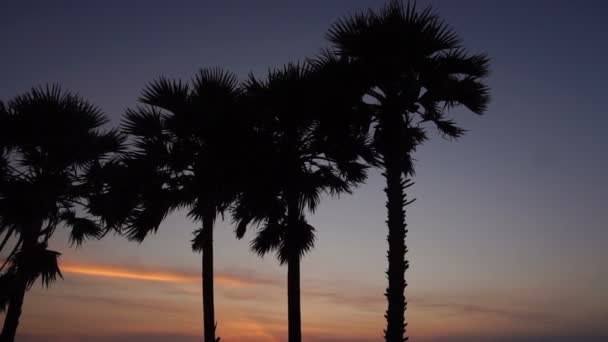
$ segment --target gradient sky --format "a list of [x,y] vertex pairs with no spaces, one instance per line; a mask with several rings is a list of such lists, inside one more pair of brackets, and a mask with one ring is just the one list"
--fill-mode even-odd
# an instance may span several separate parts
[[[410,258],[408,328],[413,341],[606,341],[608,334],[608,273],[604,264],[608,259],[607,153],[605,99],[607,72],[608,3],[601,1],[430,1],[464,39],[465,45],[475,52],[487,52],[492,59],[491,87],[493,99],[486,116],[478,117],[461,110],[453,113],[469,133],[456,143],[436,138],[418,150],[416,183],[409,193],[418,200],[408,210]],[[342,15],[382,4],[373,0],[245,1],[19,1],[0,3],[0,98],[5,100],[44,82],[57,82],[101,106],[116,126],[126,108],[134,105],[143,85],[159,75],[187,79],[203,66],[224,66],[244,77],[250,72],[260,75],[269,68],[312,55],[327,45],[322,37],[332,21]],[[52,247],[63,252],[62,261],[65,279],[45,291],[38,285],[28,294],[20,327],[20,341],[197,341],[202,329],[200,289],[200,256],[191,252],[188,242],[195,227],[181,212],[167,218],[158,233],[138,246],[114,235],[75,250],[68,247],[65,234],[57,234]],[[325,200],[310,221],[319,230],[316,248],[302,261],[303,329],[306,342],[380,342],[383,328],[386,236],[383,180],[376,171],[352,196]],[[262,259],[249,252],[247,241],[235,241],[229,221],[216,226],[216,307],[219,335],[226,341],[278,342],[286,340],[286,271],[271,255]]]

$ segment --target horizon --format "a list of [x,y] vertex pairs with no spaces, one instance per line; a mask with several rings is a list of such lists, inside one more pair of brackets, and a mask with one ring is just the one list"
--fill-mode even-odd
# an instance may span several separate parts
[[[605,270],[608,237],[606,133],[608,121],[603,104],[608,45],[602,44],[608,3],[590,0],[583,5],[565,1],[522,2],[448,1],[418,1],[419,8],[430,4],[463,39],[464,45],[473,52],[486,52],[491,58],[490,86],[492,101],[483,117],[458,109],[452,115],[468,132],[455,143],[435,135],[416,152],[415,184],[407,193],[417,201],[407,208],[408,237],[407,308],[408,335],[413,342],[524,342],[567,341],[596,342],[608,340],[608,274]],[[145,85],[160,75],[189,80],[200,67],[222,66],[235,72],[240,80],[291,61],[304,60],[329,45],[323,36],[334,19],[384,3],[371,0],[312,1],[294,4],[277,1],[252,2],[231,0],[221,3],[182,1],[182,6],[155,1],[124,4],[118,1],[83,3],[26,1],[3,5],[0,14],[0,37],[5,44],[0,65],[0,100],[6,100],[46,82],[57,83],[98,105],[112,119],[108,127],[118,127],[126,108],[133,108]],[[60,252],[63,277],[45,290],[38,282],[26,296],[17,341],[122,341],[200,341],[202,332],[200,254],[190,251],[192,232],[198,227],[181,211],[166,218],[157,232],[138,245],[112,233],[99,241],[87,241],[81,248],[69,247],[66,231],[59,227],[49,247]],[[381,342],[386,306],[386,216],[384,182],[378,170],[372,170],[366,183],[340,198],[323,198],[316,213],[306,216],[317,231],[317,242],[302,262],[302,327],[304,340],[312,342]],[[286,270],[272,254],[262,258],[249,251],[250,231],[241,242],[235,239],[229,216],[215,225],[216,320],[221,341],[282,342],[287,340]]]

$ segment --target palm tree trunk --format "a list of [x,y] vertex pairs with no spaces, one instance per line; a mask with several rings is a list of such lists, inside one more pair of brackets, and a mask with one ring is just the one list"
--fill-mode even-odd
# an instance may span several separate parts
[[387,272],[388,280],[388,285],[385,295],[388,302],[388,307],[386,312],[387,326],[385,332],[385,342],[400,342],[407,341],[406,333],[405,312],[407,304],[405,297],[405,290],[406,286],[405,273],[408,267],[408,263],[405,258],[407,250],[405,241],[407,232],[407,226],[405,222],[405,183],[403,177],[403,152],[398,143],[402,141],[399,121],[385,125],[390,140],[386,145],[383,155],[385,170],[384,176],[387,186],[384,190],[387,196],[388,224],[388,268]]
[[203,219],[203,229],[205,236],[203,243],[202,254],[202,285],[203,303],[204,337],[204,342],[215,342],[215,328],[214,305],[214,283],[213,260],[213,224],[214,220],[212,215],[205,215]]
[[288,261],[288,330],[289,342],[301,342],[302,339],[301,334],[301,317],[300,294],[300,259],[298,254],[290,257]]
[[18,278],[18,283],[14,292],[9,302],[8,307],[0,340],[2,342],[14,342],[20,318],[27,285],[25,277],[20,275]]
[[[14,342],[22,310],[25,295],[27,288],[27,274],[20,272],[17,275],[17,283],[15,287],[15,292],[12,294],[9,302],[2,332],[0,336],[0,342]],[[22,253],[28,253],[36,245],[38,233],[40,229],[40,225],[33,224],[24,233],[23,238]]]
[[288,263],[288,277],[287,281],[288,291],[288,342],[301,342],[302,338],[301,333],[301,313],[300,290],[300,256],[299,252],[295,247],[293,239],[294,234],[289,234],[297,227],[300,213],[297,200],[292,194],[288,194],[288,224],[287,245],[289,250]]

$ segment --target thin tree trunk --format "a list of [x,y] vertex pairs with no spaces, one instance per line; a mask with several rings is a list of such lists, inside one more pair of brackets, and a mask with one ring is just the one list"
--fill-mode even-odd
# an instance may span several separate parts
[[15,290],[10,299],[2,333],[0,340],[2,342],[11,342],[15,341],[15,338],[19,321],[22,311],[22,307],[25,295],[27,284],[24,276],[20,275],[18,278],[18,283]]
[[[383,155],[385,170],[384,176],[387,186],[385,190],[387,197],[388,223],[388,268],[387,272],[388,280],[388,285],[385,295],[388,301],[388,307],[386,313],[387,326],[385,332],[385,342],[400,342],[407,341],[406,332],[405,313],[406,307],[405,290],[406,286],[405,273],[408,267],[408,263],[405,258],[407,250],[405,241],[407,232],[407,226],[405,222],[405,201],[403,171],[403,152],[398,144],[401,140],[400,122],[391,122],[385,126],[387,135],[390,139],[386,144]],[[399,118],[398,116],[394,116],[389,119]]]
[[[10,298],[2,332],[0,336],[0,342],[14,342],[22,310],[25,295],[27,288],[27,274],[20,272],[17,275],[17,283],[15,286],[14,293],[12,293]],[[29,253],[36,245],[38,233],[40,229],[40,224],[34,223],[24,233],[23,238],[22,253]]]
[[296,239],[299,234],[294,234],[294,230],[297,229],[301,214],[301,210],[297,195],[293,188],[297,181],[300,170],[299,162],[296,157],[299,144],[297,137],[297,129],[293,126],[288,128],[286,134],[287,140],[286,144],[289,158],[287,161],[287,167],[289,171],[287,177],[286,191],[287,213],[287,223],[286,246],[288,250],[288,258],[287,262],[288,270],[287,284],[288,290],[288,342],[302,342],[301,325],[300,279],[300,253]]
[[300,290],[300,256],[299,252],[296,248],[297,245],[292,237],[298,234],[293,234],[293,230],[297,227],[300,214],[297,200],[292,194],[288,194],[287,202],[288,206],[288,219],[287,246],[289,250],[287,287],[288,285],[288,342],[301,342],[302,338],[301,333],[301,313]]
[[206,215],[203,219],[203,229],[205,236],[203,243],[202,254],[202,282],[203,304],[204,336],[204,342],[215,342],[215,328],[214,305],[214,283],[213,260],[213,217],[210,215]]
[[288,266],[288,330],[289,342],[301,342],[302,339],[301,334],[301,322],[300,289],[300,259],[298,254],[289,257]]

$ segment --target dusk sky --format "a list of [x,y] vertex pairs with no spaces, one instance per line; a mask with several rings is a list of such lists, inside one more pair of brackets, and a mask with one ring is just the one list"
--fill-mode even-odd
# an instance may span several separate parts
[[[486,52],[492,58],[489,82],[493,99],[484,117],[457,110],[452,114],[469,131],[457,143],[437,136],[418,150],[415,183],[408,194],[418,199],[407,211],[410,270],[407,274],[408,332],[412,341],[430,342],[493,341],[608,341],[608,317],[608,176],[608,115],[605,108],[608,73],[608,1],[418,1],[420,7],[431,3],[473,52]],[[256,1],[19,1],[0,3],[0,99],[6,100],[38,84],[58,83],[99,105],[117,127],[126,108],[134,106],[143,86],[160,75],[189,80],[200,67],[226,66],[244,80],[249,72],[261,76],[270,68],[312,56],[328,45],[323,36],[332,22],[343,15],[382,5],[383,1],[361,0]],[[168,217],[157,232],[139,245],[114,235],[70,249],[65,232],[55,235],[51,248],[62,252],[61,262],[64,278],[45,291],[38,282],[26,297],[17,341],[130,341],[199,341],[202,333],[200,255],[191,251],[189,241],[196,226],[181,211]],[[325,198],[309,221],[317,230],[317,244],[302,262],[302,325],[305,342],[381,342],[384,325],[387,235],[384,179],[374,170],[365,185],[338,199]],[[262,259],[248,251],[251,234],[237,242],[229,218],[215,227],[216,315],[221,341],[286,342],[287,318],[286,271],[271,254]]]

